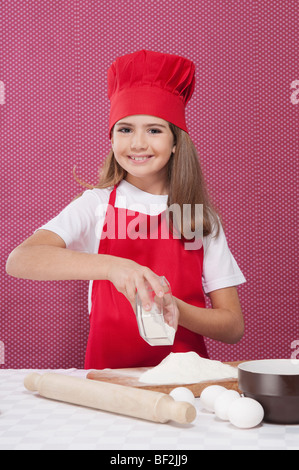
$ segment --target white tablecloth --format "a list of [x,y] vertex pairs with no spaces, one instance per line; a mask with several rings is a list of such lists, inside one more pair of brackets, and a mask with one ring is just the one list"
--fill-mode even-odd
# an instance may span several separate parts
[[[197,416],[195,421],[188,425],[182,425],[172,422],[162,424],[91,409],[46,399],[25,389],[23,383],[24,377],[32,370],[0,370],[0,450],[45,450],[49,449],[78,450],[157,450],[170,450],[176,451],[210,449],[243,450],[266,449],[299,450],[299,425],[278,425],[263,423],[254,429],[242,430],[234,427],[229,423],[218,420],[214,414],[206,412],[201,407],[200,400],[196,399]],[[82,377],[86,377],[86,371],[72,369],[68,370],[50,371]],[[42,373],[47,371],[34,371]]]

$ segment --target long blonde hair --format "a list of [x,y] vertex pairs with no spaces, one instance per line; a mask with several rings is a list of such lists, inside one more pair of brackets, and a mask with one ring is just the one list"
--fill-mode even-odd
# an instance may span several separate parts
[[[174,142],[176,146],[175,151],[172,155],[168,163],[168,207],[177,204],[182,210],[184,205],[189,205],[191,208],[191,231],[199,230],[196,225],[195,209],[196,205],[202,205],[203,211],[201,223],[203,237],[213,233],[218,236],[220,225],[219,221],[220,217],[210,199],[206,186],[197,151],[191,139],[187,133],[171,123],[168,123],[174,137]],[[74,178],[83,186],[90,189],[112,187],[127,177],[127,173],[119,164],[115,158],[112,148],[99,170],[99,182],[95,185],[90,185],[83,182],[78,178],[74,170]],[[184,237],[183,220],[175,222],[178,228]]]

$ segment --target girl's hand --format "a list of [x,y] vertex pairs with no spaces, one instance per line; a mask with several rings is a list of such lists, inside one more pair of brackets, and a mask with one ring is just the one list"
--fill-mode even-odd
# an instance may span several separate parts
[[179,311],[176,299],[170,294],[168,293],[164,295],[163,302],[164,319],[167,324],[175,329],[175,331],[177,330],[179,318]]
[[127,259],[111,256],[109,260],[109,264],[107,272],[107,279],[112,282],[116,289],[128,299],[135,312],[135,298],[137,290],[143,306],[144,310],[150,310],[151,306],[151,300],[148,291],[146,287],[148,282],[150,284],[155,293],[159,297],[163,297],[164,291],[160,278],[151,269],[141,265],[129,259]]

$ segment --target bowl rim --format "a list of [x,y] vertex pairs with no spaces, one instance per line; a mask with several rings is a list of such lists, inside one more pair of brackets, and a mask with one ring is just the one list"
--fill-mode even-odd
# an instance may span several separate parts
[[254,374],[262,375],[283,376],[287,376],[294,377],[299,376],[299,359],[265,359],[261,360],[255,360],[247,361],[243,362],[238,365],[238,370]]

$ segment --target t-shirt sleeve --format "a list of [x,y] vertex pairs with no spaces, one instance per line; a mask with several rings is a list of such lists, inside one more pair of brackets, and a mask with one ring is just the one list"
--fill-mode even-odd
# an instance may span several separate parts
[[74,200],[59,213],[58,215],[38,229],[42,229],[52,231],[61,237],[64,241],[68,249],[89,253],[96,253],[99,243],[99,237],[104,223],[104,219],[109,197],[109,190],[87,190],[79,197]]
[[207,293],[219,289],[239,285],[247,281],[245,278],[239,267],[228,246],[226,236],[221,225],[219,234],[217,238],[212,234],[204,239],[204,252],[203,271],[202,282],[204,290]]

